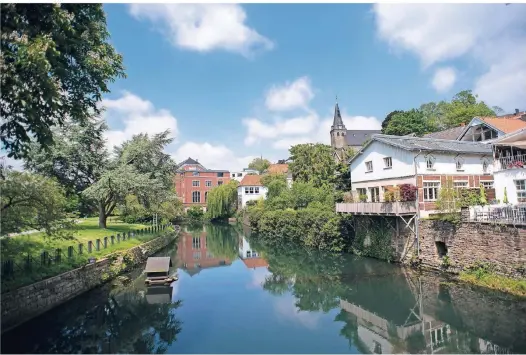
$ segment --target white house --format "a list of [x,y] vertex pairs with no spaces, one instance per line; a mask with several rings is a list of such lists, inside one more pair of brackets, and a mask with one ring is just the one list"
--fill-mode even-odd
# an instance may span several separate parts
[[[482,184],[488,189],[493,189],[493,159],[491,145],[484,143],[446,140],[405,136],[394,136],[377,134],[372,136],[370,141],[349,161],[354,202],[366,200],[365,202],[385,202],[384,193],[392,187],[404,184],[412,185],[418,192],[418,207],[421,216],[427,216],[431,212],[436,210],[435,202],[438,197],[440,187],[445,184],[448,179],[452,179],[455,186],[459,188],[477,188]],[[488,191],[488,198],[491,198],[492,191]]]
[[496,197],[502,204],[504,201],[505,190],[509,204],[517,204],[526,202],[526,127],[516,132],[504,136],[493,142],[494,150],[494,182]]
[[257,170],[245,168],[244,167],[243,171],[231,172],[231,179],[241,182],[243,178],[247,175],[259,175],[259,173]]
[[268,191],[266,187],[261,184],[261,175],[246,175],[241,181],[238,187],[238,205],[240,208],[244,208],[247,202],[260,199],[265,199]]

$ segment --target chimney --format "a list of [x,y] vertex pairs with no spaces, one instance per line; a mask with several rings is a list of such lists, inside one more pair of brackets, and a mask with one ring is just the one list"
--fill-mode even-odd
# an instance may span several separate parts
[[519,114],[520,110],[519,112],[519,108],[518,110],[516,107],[515,112],[516,115]]

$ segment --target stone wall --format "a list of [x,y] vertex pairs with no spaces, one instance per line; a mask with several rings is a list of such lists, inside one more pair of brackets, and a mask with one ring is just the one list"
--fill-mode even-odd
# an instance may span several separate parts
[[128,250],[111,254],[93,264],[88,264],[82,267],[1,295],[1,301],[2,315],[1,320],[2,332],[49,310],[105,282],[136,265],[145,262],[148,256],[152,255],[166,246],[176,239],[178,232],[171,232],[167,234]]
[[447,255],[451,266],[448,271],[459,271],[478,262],[483,262],[492,264],[497,272],[513,277],[521,276],[520,267],[526,267],[526,227],[498,224],[492,224],[469,222],[462,222],[455,224],[446,221],[434,220],[420,220],[419,227],[420,257],[423,265],[434,268],[443,268],[443,259],[439,256],[437,242],[443,242],[447,248]]

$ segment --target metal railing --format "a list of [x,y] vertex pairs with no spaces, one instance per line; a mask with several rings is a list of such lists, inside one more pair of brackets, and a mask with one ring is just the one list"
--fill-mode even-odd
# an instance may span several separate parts
[[417,201],[410,201],[406,202],[367,202],[345,203],[336,203],[336,212],[344,213],[359,214],[399,215],[404,214],[413,214],[417,212]]
[[497,159],[499,163],[497,168],[500,170],[512,169],[517,168],[526,168],[526,155],[516,155],[512,156],[502,157]]
[[470,215],[470,221],[477,222],[487,222],[498,223],[513,224],[526,225],[526,206],[488,206],[480,210],[474,210]]

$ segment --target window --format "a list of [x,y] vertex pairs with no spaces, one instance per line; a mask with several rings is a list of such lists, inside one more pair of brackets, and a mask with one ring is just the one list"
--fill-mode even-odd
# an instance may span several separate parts
[[455,187],[453,188],[459,189],[468,188],[468,182],[466,181],[454,181],[453,186]]
[[425,182],[423,183],[424,201],[436,201],[438,196],[438,191],[440,186],[440,182]]
[[198,180],[193,180],[192,182],[192,186],[195,187],[199,187],[200,185],[200,181]]
[[218,172],[217,175],[217,177],[224,177],[224,173],[222,172]]
[[212,181],[210,180],[206,180],[205,183],[206,188],[207,187],[211,187],[212,185]]
[[456,170],[459,171],[463,171],[463,159],[460,159],[460,158],[456,160]]
[[249,194],[249,188],[247,187],[245,187],[245,194]]
[[250,194],[254,194],[254,187],[249,187],[249,192]]
[[359,201],[364,202],[367,200],[367,192],[365,188],[357,188],[357,192]]
[[198,191],[193,191],[192,194],[192,202],[194,203],[198,203],[202,202],[200,200],[200,192]]
[[218,182],[218,186],[222,185],[223,183],[223,181],[219,180]]
[[493,183],[495,182],[491,181],[481,181],[481,186],[482,184],[485,189],[493,189]]
[[235,177],[235,173],[232,173],[232,177]]
[[201,259],[201,253],[200,251],[198,252],[193,252],[193,258],[194,260],[198,260]]
[[242,177],[242,173],[237,173],[237,177]]
[[373,170],[373,165],[372,161],[367,161],[366,163],[365,161],[366,168],[366,172],[372,172]]
[[385,169],[393,168],[392,167],[392,159],[391,157],[387,157],[385,158],[384,159]]
[[379,202],[379,187],[371,187],[373,188],[368,188],[370,189],[371,201],[374,202]]
[[433,156],[429,156],[427,157],[426,158],[426,165],[427,169],[432,169],[434,168],[434,164],[435,160]]
[[208,191],[206,191],[204,196],[205,198],[205,204],[207,201]]
[[487,161],[488,160],[484,160],[482,165],[483,173],[488,173],[488,165],[489,165]]
[[191,174],[194,176],[199,176],[199,172],[195,171]]
[[259,187],[255,187],[254,190],[255,194],[259,194]]
[[518,202],[526,202],[526,180],[514,180],[517,192],[517,198]]
[[201,238],[199,237],[193,237],[192,240],[192,249],[200,249],[201,247]]
[[251,251],[249,250],[247,251],[246,252],[246,257],[249,258],[251,257]]

